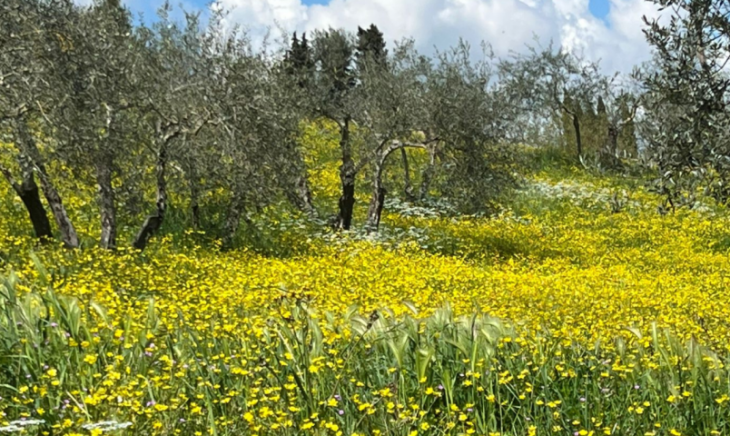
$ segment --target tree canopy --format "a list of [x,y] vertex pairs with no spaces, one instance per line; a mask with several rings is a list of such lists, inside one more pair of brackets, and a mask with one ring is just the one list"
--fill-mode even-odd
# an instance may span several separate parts
[[[276,48],[256,46],[243,29],[229,28],[223,11],[214,10],[204,25],[196,13],[185,13],[182,21],[170,3],[163,4],[153,25],[135,23],[121,2],[98,0],[85,7],[68,0],[8,0],[0,5],[0,128],[12,152],[0,159],[0,171],[26,206],[33,230],[41,240],[51,240],[56,230],[67,247],[78,247],[81,243],[57,183],[68,176],[81,187],[93,188],[99,223],[98,243],[109,250],[127,243],[118,239],[120,226],[138,228],[129,244],[143,250],[171,217],[193,229],[205,229],[229,245],[234,244],[242,221],[250,224],[250,216],[285,202],[309,219],[344,231],[359,225],[371,232],[377,230],[390,199],[420,204],[443,200],[462,213],[490,213],[501,196],[517,185],[514,175],[521,143],[529,139],[533,146],[559,147],[575,162],[607,170],[622,170],[625,161],[641,156],[658,169],[656,187],[672,205],[690,203],[698,185],[722,203],[729,199],[730,167],[726,151],[728,74],[724,70],[728,51],[727,2],[696,0],[659,2],[675,11],[669,22],[647,21],[646,36],[655,49],[655,60],[630,77],[606,76],[599,65],[553,45],[535,47],[506,59],[496,59],[486,43],[480,53],[464,43],[430,56],[417,52],[415,40],[388,41],[375,23],[352,32],[337,28],[291,35],[288,44]],[[325,121],[338,140],[331,150],[338,157],[339,198],[331,207],[315,202],[309,181],[310,163],[301,139],[306,126]],[[364,222],[355,223],[359,190],[369,192]]]

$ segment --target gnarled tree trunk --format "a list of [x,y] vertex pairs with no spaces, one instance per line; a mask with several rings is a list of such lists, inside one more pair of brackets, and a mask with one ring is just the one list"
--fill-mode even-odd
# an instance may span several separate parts
[[573,124],[575,132],[577,149],[578,158],[580,159],[583,155],[582,139],[581,138],[580,123],[577,115],[572,115]]
[[614,155],[616,155],[618,151],[618,140],[619,132],[617,127],[613,125],[609,125],[607,132],[607,147],[610,152]]
[[111,146],[113,132],[116,126],[115,122],[117,115],[116,111],[109,105],[105,104],[107,115],[105,132],[101,150],[96,157],[95,167],[98,191],[98,198],[100,210],[101,225],[100,246],[106,249],[115,249],[117,233],[116,213],[115,194],[112,183],[113,173],[113,156],[111,150],[104,149]]
[[622,165],[619,154],[618,145],[619,128],[616,125],[610,124],[607,129],[606,141],[601,151],[600,160],[602,166],[613,169],[619,169]]
[[39,177],[43,193],[50,207],[57,225],[61,234],[62,241],[67,248],[79,248],[79,239],[70,217],[68,215],[60,195],[43,168],[40,168]]
[[382,211],[384,207],[385,199],[387,191],[383,185],[382,177],[388,157],[395,151],[399,149],[403,152],[406,147],[410,147],[427,148],[424,144],[405,143],[398,141],[393,141],[389,146],[383,149],[382,146],[378,148],[379,152],[374,162],[374,171],[373,188],[370,202],[368,212],[367,222],[366,226],[369,231],[377,230],[381,221]]
[[67,248],[79,248],[79,239],[74,226],[67,213],[61,197],[50,178],[43,163],[43,161],[35,141],[27,127],[24,120],[16,120],[14,126],[19,136],[22,148],[26,149],[33,163],[37,169],[42,192],[50,208],[60,232],[62,241]]
[[167,206],[167,194],[166,171],[168,159],[168,154],[167,143],[164,141],[159,150],[156,165],[156,208],[155,212],[147,217],[133,243],[134,247],[140,250],[144,250],[153,235],[158,232],[163,223]]
[[42,241],[46,241],[52,238],[51,226],[45,209],[41,201],[39,189],[34,177],[32,165],[26,156],[21,155],[18,160],[21,167],[21,183],[17,182],[13,177],[10,171],[4,167],[0,167],[0,170],[22,201],[28,213],[36,235]]
[[116,246],[116,218],[115,197],[112,182],[112,163],[109,157],[105,156],[96,163],[96,174],[101,222],[101,226],[100,247],[107,249],[114,249]]
[[355,183],[356,171],[354,162],[352,156],[349,127],[349,119],[346,119],[341,127],[341,133],[340,146],[342,154],[342,164],[340,170],[340,176],[342,187],[342,193],[339,202],[339,212],[337,222],[337,229],[349,230],[351,227],[355,201]]

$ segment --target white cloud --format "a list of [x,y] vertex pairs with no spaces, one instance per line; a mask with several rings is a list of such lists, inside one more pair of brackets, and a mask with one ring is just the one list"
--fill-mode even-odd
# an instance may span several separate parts
[[224,7],[230,11],[229,20],[247,27],[253,35],[263,35],[269,27],[275,30],[280,28],[288,32],[303,31],[332,27],[354,30],[375,23],[390,41],[413,37],[421,51],[431,52],[434,47],[443,49],[455,44],[461,36],[477,48],[483,40],[491,44],[498,55],[505,55],[512,51],[521,51],[537,37],[545,45],[551,40],[557,45],[581,52],[592,60],[600,60],[606,72],[628,72],[635,64],[648,59],[650,51],[642,32],[642,15],[657,16],[656,7],[644,0],[610,0],[611,10],[605,22],[591,15],[588,9],[589,0],[332,0],[326,5],[305,5],[299,0],[220,0]]

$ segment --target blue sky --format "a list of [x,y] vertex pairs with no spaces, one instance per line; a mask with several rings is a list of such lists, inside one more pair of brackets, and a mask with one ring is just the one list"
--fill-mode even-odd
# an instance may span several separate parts
[[589,9],[592,14],[598,18],[605,19],[609,12],[610,8],[609,0],[589,0]]
[[[609,12],[610,8],[609,0],[589,0],[589,9],[592,14],[598,18],[605,20]],[[148,5],[155,2],[139,2],[146,5],[141,8],[142,9],[134,8],[134,12],[143,12],[147,18],[154,16],[155,11],[153,7]],[[202,8],[208,3],[208,0],[186,0],[185,3]],[[303,0],[304,5],[323,4],[327,4],[330,0]]]
[[[543,43],[552,42],[563,49],[580,53],[590,60],[599,61],[606,72],[628,72],[636,65],[650,58],[651,53],[642,30],[644,26],[642,16],[658,16],[659,12],[654,4],[645,0],[218,0],[226,10],[230,11],[229,22],[243,26],[255,42],[260,42],[269,31],[300,32],[331,27],[339,27],[352,30],[375,22],[390,43],[405,38],[414,38],[419,51],[428,53],[453,46],[462,37],[474,47],[480,47],[482,41],[487,41],[498,57],[506,56],[524,49],[538,40]],[[135,14],[142,12],[147,23],[154,21],[156,8],[165,0],[123,0]],[[211,0],[170,0],[173,6],[183,5],[186,10],[204,9]],[[317,8],[306,8],[315,4],[326,6]],[[87,3],[93,0],[74,0]]]

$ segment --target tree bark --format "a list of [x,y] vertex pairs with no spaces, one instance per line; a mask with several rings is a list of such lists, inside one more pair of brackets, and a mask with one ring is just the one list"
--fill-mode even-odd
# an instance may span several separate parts
[[42,242],[46,242],[52,238],[52,232],[50,222],[46,211],[41,201],[39,189],[34,177],[32,165],[26,156],[21,155],[18,159],[21,167],[21,173],[22,181],[19,183],[15,181],[10,171],[0,166],[0,170],[8,181],[14,190],[21,199],[29,215],[35,234]]
[[573,124],[575,132],[578,157],[581,158],[583,154],[583,150],[581,136],[580,127],[580,123],[578,118],[577,115],[573,115],[572,118],[573,120]]
[[145,249],[151,237],[158,232],[163,223],[167,206],[167,194],[166,171],[168,156],[168,150],[166,140],[162,139],[163,142],[159,150],[156,165],[156,209],[154,213],[146,218],[142,226],[133,243],[133,246],[141,251]]
[[35,180],[32,163],[26,156],[21,155],[19,159],[22,175],[22,182],[19,187],[18,194],[26,207],[37,237],[42,240],[47,240],[53,238],[50,222],[46,211],[41,201],[39,188]]
[[340,176],[342,187],[342,194],[339,200],[339,212],[337,222],[337,229],[348,230],[351,228],[355,201],[355,180],[356,174],[355,165],[352,156],[349,127],[349,118],[346,118],[341,128],[341,133],[340,146],[342,154],[342,164],[340,170]]
[[116,111],[109,104],[104,104],[107,113],[106,126],[101,150],[96,157],[95,166],[99,198],[99,202],[101,223],[100,246],[103,248],[112,250],[116,248],[117,227],[116,218],[116,214],[115,195],[112,182],[113,174],[113,157],[109,148],[113,146],[112,135],[115,128]]
[[406,149],[401,147],[401,156],[403,165],[404,173],[404,192],[405,196],[408,201],[415,201],[415,196],[413,192],[413,187],[411,183],[411,179],[409,163]]
[[387,191],[383,185],[382,177],[389,155],[399,149],[403,152],[407,146],[417,146],[421,148],[427,148],[422,144],[417,145],[411,144],[406,144],[399,141],[395,141],[384,149],[379,146],[380,153],[376,156],[375,163],[373,185],[373,189],[369,206],[366,227],[370,232],[378,229],[380,223],[386,195]]
[[40,168],[39,177],[43,193],[50,207],[57,225],[61,234],[61,238],[64,244],[68,248],[78,248],[80,244],[77,232],[66,210],[60,195],[43,168]]
[[112,183],[112,163],[110,157],[106,156],[101,158],[96,164],[96,175],[98,191],[101,222],[101,226],[100,247],[107,249],[114,249],[116,246],[116,217],[115,198]]
[[38,170],[38,174],[43,194],[50,208],[60,232],[62,241],[67,248],[79,248],[79,239],[74,226],[67,213],[61,197],[46,170],[40,152],[37,147],[35,140],[30,133],[26,125],[24,120],[17,120],[15,125],[21,144],[27,150],[32,162]]

